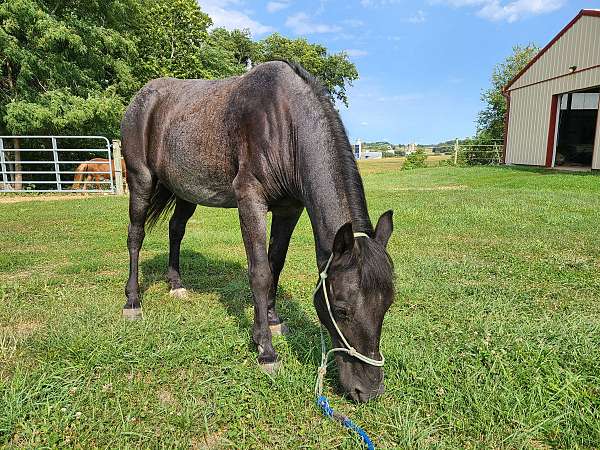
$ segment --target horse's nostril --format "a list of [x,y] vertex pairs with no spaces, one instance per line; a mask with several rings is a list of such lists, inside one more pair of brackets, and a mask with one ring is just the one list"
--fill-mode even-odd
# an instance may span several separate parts
[[361,387],[356,387],[350,392],[350,396],[354,401],[362,403],[362,402],[366,402],[379,396],[383,393],[385,389],[383,383],[379,383],[381,384],[376,388],[371,390],[365,390]]

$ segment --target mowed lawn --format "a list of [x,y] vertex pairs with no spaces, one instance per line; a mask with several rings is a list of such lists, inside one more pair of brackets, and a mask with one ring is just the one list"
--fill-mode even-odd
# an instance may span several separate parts
[[[192,295],[182,301],[169,297],[164,278],[168,248],[166,223],[147,236],[142,253],[143,321],[126,323],[121,316],[128,262],[126,246],[127,200],[106,195],[66,200],[14,202],[12,197],[0,198],[0,447],[40,447],[355,448],[359,442],[336,423],[323,418],[314,405],[313,386],[320,356],[318,327],[310,295],[317,279],[312,233],[305,213],[295,233],[278,294],[278,308],[292,330],[291,335],[274,340],[284,367],[272,378],[258,370],[251,338],[252,307],[236,210],[199,208],[190,223],[183,245],[182,276]],[[386,393],[378,400],[358,406],[336,393],[335,371],[329,372],[325,389],[333,407],[362,425],[380,448],[599,448],[600,442],[600,177],[587,174],[569,174],[499,168],[433,168],[399,172],[394,165],[369,161],[362,168],[372,220],[391,207],[394,211],[395,231],[388,249],[395,263],[397,296],[384,322],[382,350],[385,356]]]

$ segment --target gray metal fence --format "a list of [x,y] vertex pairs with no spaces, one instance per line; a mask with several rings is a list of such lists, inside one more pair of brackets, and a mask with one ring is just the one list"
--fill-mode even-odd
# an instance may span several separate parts
[[464,142],[456,140],[454,145],[440,145],[431,147],[432,151],[439,153],[443,153],[451,155],[451,161],[456,165],[460,164],[473,165],[497,165],[502,164],[503,141],[499,140],[489,140],[484,143],[478,143],[471,140]]
[[[104,136],[0,136],[0,172],[1,176],[0,191],[9,192],[91,192],[114,193],[122,190],[116,188],[113,172],[121,176],[120,152],[114,164],[110,141]],[[100,171],[89,170],[84,165],[94,158],[100,158],[107,161],[96,163],[102,167]],[[27,148],[22,148],[16,143],[26,143]],[[72,148],[74,144],[77,148]]]

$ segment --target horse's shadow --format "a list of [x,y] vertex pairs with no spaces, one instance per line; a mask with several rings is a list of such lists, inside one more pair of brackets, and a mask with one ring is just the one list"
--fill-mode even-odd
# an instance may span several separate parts
[[[180,261],[182,282],[185,288],[192,293],[209,293],[216,294],[229,315],[234,318],[238,327],[251,335],[252,315],[247,313],[247,308],[252,305],[252,295],[248,280],[247,269],[238,263],[211,258],[192,250],[186,249],[181,252]],[[297,300],[280,285],[278,289],[276,307],[279,314],[289,327],[291,331],[285,338],[295,357],[301,362],[316,365],[320,364],[320,349],[319,331],[315,311],[313,318],[309,317]],[[166,290],[168,289],[166,281],[166,272],[168,261],[168,253],[161,253],[149,259],[143,260],[140,265],[142,276],[140,290],[142,294],[157,282],[163,282]],[[254,344],[249,341],[249,346],[255,350]]]

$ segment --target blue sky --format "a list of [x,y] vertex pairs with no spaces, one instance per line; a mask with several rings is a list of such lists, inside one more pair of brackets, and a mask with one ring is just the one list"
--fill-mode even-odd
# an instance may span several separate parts
[[600,1],[556,0],[220,0],[199,0],[200,5],[213,19],[215,25],[230,28],[249,28],[257,40],[275,31],[290,37],[302,36],[313,42],[323,43],[332,52],[346,50],[358,69],[360,77],[349,90],[349,108],[339,105],[342,116],[352,141],[358,138],[366,141],[385,140],[395,143],[434,143],[444,140],[472,135],[475,131],[475,118],[482,105],[480,99],[481,91],[488,87],[493,66],[510,54],[513,46],[532,42],[542,47],[583,8],[600,8]]

